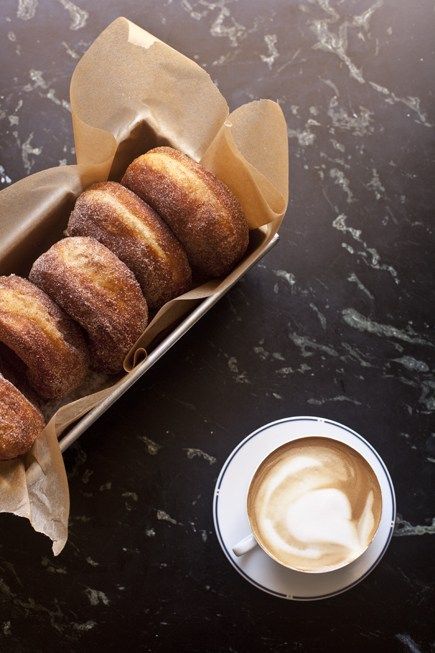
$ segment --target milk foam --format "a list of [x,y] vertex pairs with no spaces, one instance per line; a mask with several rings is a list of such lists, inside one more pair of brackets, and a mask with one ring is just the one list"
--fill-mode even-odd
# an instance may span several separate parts
[[257,535],[267,550],[280,561],[292,567],[309,571],[325,570],[346,564],[357,557],[366,549],[372,538],[379,522],[381,505],[380,488],[374,473],[364,459],[347,446],[327,439],[313,437],[295,441],[281,448],[261,465],[251,489],[249,499],[251,520]]

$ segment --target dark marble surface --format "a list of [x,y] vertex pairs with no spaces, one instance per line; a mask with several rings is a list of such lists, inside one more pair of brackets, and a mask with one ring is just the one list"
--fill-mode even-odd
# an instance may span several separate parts
[[[71,526],[69,543],[62,554],[53,560],[48,540],[30,530],[27,522],[5,515],[0,520],[0,646],[2,651],[112,650],[177,651],[428,651],[434,649],[434,540],[435,401],[433,315],[433,96],[435,14],[430,0],[413,3],[394,0],[292,2],[288,0],[116,0],[2,0],[0,7],[1,102],[0,107],[0,182],[3,187],[36,170],[74,161],[68,99],[68,81],[79,57],[111,19],[123,14],[194,59],[207,69],[233,108],[256,97],[278,98],[289,123],[292,197],[280,244],[227,295],[207,316],[68,451],[66,461],[71,487]],[[285,602],[262,594],[244,582],[226,562],[212,530],[211,497],[220,466],[237,442],[259,425],[281,417],[300,414],[322,415],[343,422],[364,434],[388,463],[396,488],[399,516],[392,544],[381,564],[360,586],[334,599],[311,604]]]

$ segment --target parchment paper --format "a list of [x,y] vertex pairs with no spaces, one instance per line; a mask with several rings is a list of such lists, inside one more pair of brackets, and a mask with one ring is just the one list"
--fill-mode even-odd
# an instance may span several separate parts
[[[109,178],[119,180],[128,164],[138,155],[157,145],[168,144],[199,160],[230,187],[240,201],[254,235],[260,230],[262,238],[252,238],[249,252],[238,268],[238,272],[248,267],[250,255],[263,249],[278,229],[288,203],[288,152],[286,123],[278,103],[263,99],[246,104],[229,114],[227,103],[207,73],[195,63],[124,18],[117,18],[96,40],[78,63],[71,81],[70,94],[77,165],[49,169],[25,178],[0,192],[0,274],[18,273],[26,276],[34,259],[61,237],[77,195],[91,183]],[[51,538],[56,556],[67,542],[69,506],[68,482],[57,438],[65,428],[103,400],[122,379],[117,378],[110,386],[66,404],[55,413],[29,453],[25,457],[0,463],[0,512],[10,512],[29,519],[33,528]],[[154,318],[125,360],[126,375],[146,354],[146,350],[160,333],[173,325],[202,299],[214,293],[218,287],[228,286],[234,278],[234,271],[225,279],[210,281],[165,305]]]

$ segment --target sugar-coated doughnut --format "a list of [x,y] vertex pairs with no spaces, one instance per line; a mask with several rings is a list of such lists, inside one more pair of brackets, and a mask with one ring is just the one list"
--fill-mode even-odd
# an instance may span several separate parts
[[45,424],[43,416],[40,412],[14,385],[4,378],[0,376],[0,460],[6,460],[14,458],[27,452],[43,429]]
[[192,266],[205,275],[215,277],[226,275],[244,254],[248,244],[248,225],[238,201],[228,187],[200,165],[184,154],[170,147],[157,147],[134,160],[126,170],[122,183],[138,195],[154,208],[170,227],[185,249]]
[[187,257],[181,245],[166,225],[151,207],[124,186],[115,182],[100,182],[92,185],[79,196],[69,220],[67,231],[68,236],[90,236],[95,238],[118,256],[133,272],[151,309],[157,309],[171,299],[187,291],[191,284],[191,272]]
[[14,275],[0,277],[0,340],[8,347],[24,362],[28,381],[40,396],[46,399],[61,398],[80,385],[88,370],[88,352],[80,329],[42,290],[29,281]]
[[109,373],[121,371],[124,357],[146,327],[148,316],[147,305],[138,283],[129,268],[114,254],[95,239],[90,237],[68,237],[56,243],[34,262],[29,278],[55,300],[87,332],[91,354],[91,365],[96,369]]

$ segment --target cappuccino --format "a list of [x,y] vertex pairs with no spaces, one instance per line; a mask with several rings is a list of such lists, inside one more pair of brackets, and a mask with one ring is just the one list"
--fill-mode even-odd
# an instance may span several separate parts
[[287,567],[306,572],[324,572],[337,569],[353,561],[365,551],[376,533],[380,520],[382,508],[381,490],[375,474],[366,460],[352,448],[338,441],[320,437],[305,437],[285,444],[270,454],[259,467],[251,483],[248,495],[248,513],[254,534],[258,542],[270,556]]

